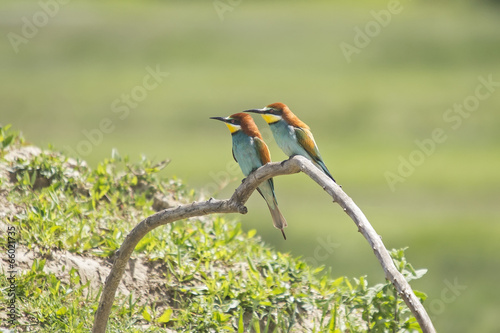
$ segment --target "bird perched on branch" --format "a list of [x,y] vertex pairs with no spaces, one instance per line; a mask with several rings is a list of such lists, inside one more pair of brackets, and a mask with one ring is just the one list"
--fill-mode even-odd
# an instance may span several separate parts
[[[230,131],[232,136],[232,149],[233,157],[239,165],[244,175],[247,176],[253,171],[265,164],[271,161],[269,151],[255,123],[250,115],[243,113],[237,113],[227,117],[211,117],[210,119],[220,120],[226,124]],[[268,205],[273,221],[274,226],[281,231],[285,240],[287,239],[283,230],[288,224],[279,209],[275,195],[273,179],[271,178],[262,183],[257,189]]]
[[301,155],[307,158],[335,182],[335,180],[324,163],[316,143],[308,125],[303,122],[294,114],[290,110],[287,105],[280,103],[273,103],[261,109],[253,109],[243,111],[261,114],[270,127],[276,142],[283,152],[290,157],[297,155]]

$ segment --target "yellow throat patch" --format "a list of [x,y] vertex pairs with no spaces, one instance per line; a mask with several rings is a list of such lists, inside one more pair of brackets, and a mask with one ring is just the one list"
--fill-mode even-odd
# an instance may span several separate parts
[[240,125],[236,125],[228,123],[225,123],[229,130],[230,130],[231,134],[236,132],[240,130],[241,128],[241,126]]
[[281,116],[270,114],[262,114],[263,119],[269,124],[276,122],[280,120],[281,120]]

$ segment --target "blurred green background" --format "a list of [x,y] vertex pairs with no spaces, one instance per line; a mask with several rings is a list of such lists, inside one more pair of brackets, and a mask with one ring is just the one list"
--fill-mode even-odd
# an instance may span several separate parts
[[[55,0],[37,1],[3,0],[0,5],[1,122],[21,130],[31,143],[45,147],[49,143],[93,164],[109,156],[113,147],[137,160],[142,153],[159,161],[169,157],[172,161],[163,173],[185,180],[190,187],[212,191],[221,186],[215,196],[221,199],[230,195],[242,177],[232,161],[230,135],[224,125],[207,119],[283,101],[312,128],[326,163],[339,183],[363,210],[389,249],[409,246],[407,257],[416,268],[429,268],[428,274],[413,285],[430,296],[425,305],[440,332],[500,332],[500,287],[499,195],[500,177],[500,86],[492,87],[488,97],[453,121],[443,119],[454,105],[472,101],[481,76],[500,83],[500,8],[496,1],[399,1],[399,12],[381,24],[374,19],[389,8],[388,1],[329,2],[263,1],[72,1],[64,5]],[[274,227],[262,199],[255,195],[248,203],[249,213],[241,218],[247,230],[255,228],[265,241],[282,251],[300,255],[313,264],[329,266],[334,276],[368,276],[372,284],[383,280],[383,272],[371,250],[350,219],[304,174],[276,178],[275,183],[280,207],[288,221],[287,242]],[[386,172],[397,173],[401,158],[418,157],[416,141],[428,140],[436,127],[444,130],[446,141],[436,144],[434,152],[419,161],[414,171],[391,189],[386,179]],[[355,47],[357,31],[369,28],[370,35],[348,61],[340,48],[343,42]],[[142,84],[149,68],[170,73],[154,89],[145,90]],[[272,139],[266,124],[255,116],[275,160],[286,158]],[[129,107],[121,99],[132,94]],[[98,127],[105,121],[105,133]]]

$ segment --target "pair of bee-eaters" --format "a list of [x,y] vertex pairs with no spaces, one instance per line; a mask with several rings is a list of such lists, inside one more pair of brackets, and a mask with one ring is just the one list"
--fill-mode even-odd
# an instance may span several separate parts
[[[259,113],[269,125],[277,144],[287,156],[301,155],[307,158],[330,178],[335,181],[324,163],[309,127],[290,111],[284,103],[273,103],[261,109],[251,109],[243,112]],[[251,116],[245,113],[237,113],[227,117],[210,117],[224,122],[230,130],[232,137],[232,147],[233,157],[239,165],[244,175],[247,176],[253,171],[271,161],[269,150]],[[273,179],[271,178],[260,185],[257,189],[267,203],[272,217],[274,226],[281,231],[286,241],[286,237],[283,230],[288,224],[279,209],[275,195]]]

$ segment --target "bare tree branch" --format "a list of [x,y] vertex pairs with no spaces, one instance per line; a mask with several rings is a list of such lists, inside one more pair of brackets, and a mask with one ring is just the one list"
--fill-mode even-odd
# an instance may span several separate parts
[[302,171],[322,187],[337,202],[356,224],[359,230],[367,240],[383,268],[387,279],[391,281],[419,323],[423,333],[436,333],[433,325],[425,309],[416,296],[408,283],[397,269],[382,241],[363,213],[346,193],[334,182],[304,157],[296,156],[280,163],[268,163],[250,174],[235,191],[230,199],[222,200],[210,199],[204,202],[197,202],[161,211],[144,219],[129,233],[122,245],[115,255],[116,258],[110,273],[106,280],[94,321],[93,333],[105,333],[105,331],[117,288],[122,278],[128,261],[134,249],[138,243],[146,234],[159,226],[192,217],[216,213],[239,213],[244,214],[248,211],[244,205],[258,185],[269,178],[281,175],[297,173]]

